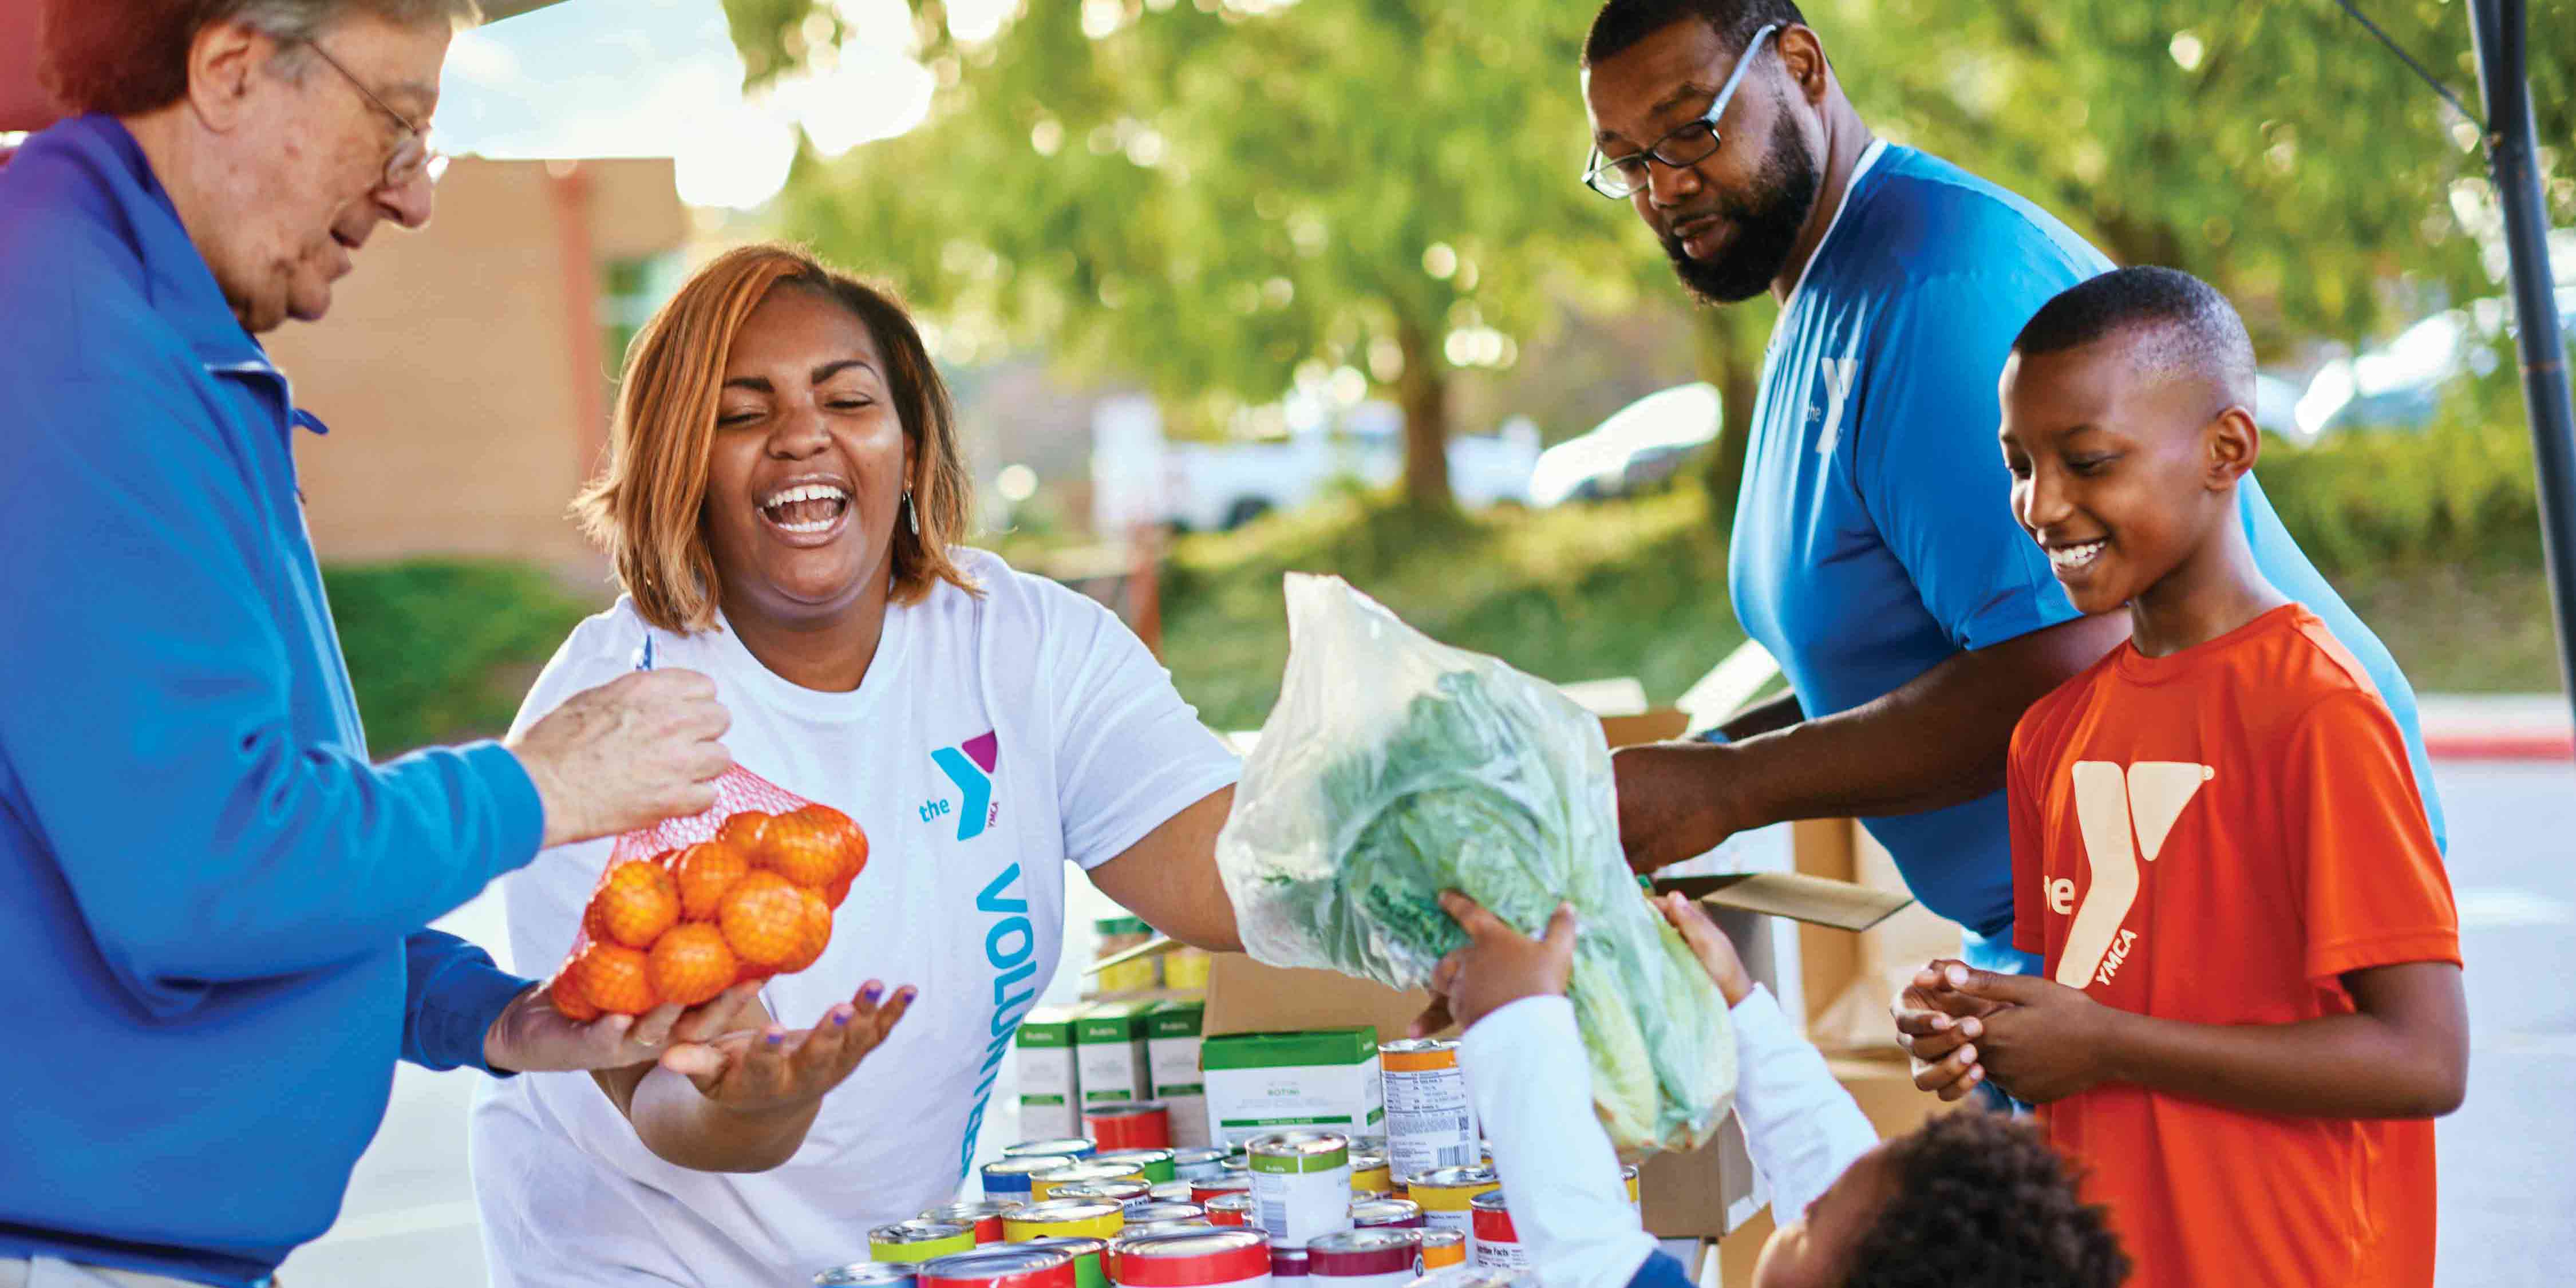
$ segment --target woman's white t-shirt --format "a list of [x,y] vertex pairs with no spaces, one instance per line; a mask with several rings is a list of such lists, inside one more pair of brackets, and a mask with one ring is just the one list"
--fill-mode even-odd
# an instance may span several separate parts
[[[960,550],[959,564],[984,591],[980,598],[943,583],[921,604],[889,608],[882,643],[860,688],[847,694],[802,690],[766,670],[728,629],[683,636],[653,630],[656,664],[709,674],[734,721],[724,741],[738,763],[785,789],[844,811],[869,833],[872,858],[838,913],[828,949],[812,968],[770,981],[762,995],[782,1024],[806,1028],[871,977],[921,991],[891,1038],[826,1098],[805,1143],[788,1163],[762,1174],[711,1174],[679,1168],[652,1154],[587,1073],[532,1074],[484,1084],[471,1117],[471,1153],[493,1284],[505,1288],[616,1283],[738,1285],[799,1283],[821,1267],[865,1258],[867,1230],[953,1200],[1019,1020],[1049,984],[1062,948],[1066,859],[1087,869],[1116,856],[1187,806],[1236,781],[1240,766],[1173,688],[1169,675],[1114,615],[1065,587],[1013,571],[989,553]],[[550,849],[502,883],[512,951],[522,974],[549,974],[566,950],[611,844],[604,840]],[[628,599],[579,625],[536,683],[518,719],[521,728],[572,695],[627,672],[648,630]]]

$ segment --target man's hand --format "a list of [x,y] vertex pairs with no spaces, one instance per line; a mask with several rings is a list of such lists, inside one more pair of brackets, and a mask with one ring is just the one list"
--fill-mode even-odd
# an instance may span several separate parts
[[1964,963],[1940,958],[1926,965],[1890,1003],[1899,1043],[1911,1058],[1914,1080],[1919,1089],[1938,1093],[1944,1101],[1957,1101],[1971,1092],[1988,1074],[1977,1062],[1978,1051],[1972,1043],[1984,1035],[1984,1018],[2000,1009],[2000,1004],[1963,993],[1949,983],[1949,970],[1968,970]]
[[584,1024],[556,1011],[544,986],[532,986],[513,999],[487,1031],[484,1047],[486,1065],[496,1070],[527,1072],[614,1069],[652,1062],[663,1056],[671,1043],[697,1040],[697,1032],[719,1032],[746,1000],[756,997],[757,984],[741,984],[700,1007],[687,1010],[667,1003],[641,1016],[610,1014]]
[[886,999],[883,983],[870,979],[851,1001],[836,1005],[812,1029],[793,1033],[774,1023],[757,1032],[736,1032],[675,1048],[661,1058],[662,1067],[690,1078],[704,1097],[721,1108],[748,1113],[774,1112],[810,1106],[847,1078],[901,1020],[918,991],[906,984]]
[[1673,891],[1654,901],[1659,912],[1675,928],[1703,966],[1731,1009],[1752,992],[1754,983],[1732,943],[1697,902]]
[[1429,985],[1434,1003],[1410,1028],[1418,1038],[1448,1027],[1453,1017],[1460,1028],[1469,1028],[1491,1011],[1526,997],[1565,993],[1577,929],[1576,916],[1570,905],[1559,905],[1542,940],[1531,940],[1461,892],[1447,891],[1439,897],[1444,910],[1468,933],[1471,943],[1441,959]]
[[729,727],[731,717],[717,701],[715,683],[700,673],[676,669],[635,672],[575,695],[508,744],[536,785],[544,810],[544,847],[628,832],[668,819],[704,812],[716,804],[713,782],[733,764],[719,740]]
[[2017,1099],[2038,1105],[2083,1092],[2111,1079],[2106,1059],[2113,1046],[2108,1029],[2122,1013],[2099,1004],[2082,991],[2043,978],[2002,974],[1973,969],[1959,963],[1944,963],[1942,983],[1967,997],[1996,1007],[1978,1020],[1983,1034],[1973,1058],[1999,1086]]
[[1704,854],[1747,826],[1747,821],[1734,817],[1732,806],[1723,793],[1712,789],[1712,770],[1732,749],[1705,743],[1657,743],[1619,748],[1612,757],[1620,838],[1630,868],[1642,874]]

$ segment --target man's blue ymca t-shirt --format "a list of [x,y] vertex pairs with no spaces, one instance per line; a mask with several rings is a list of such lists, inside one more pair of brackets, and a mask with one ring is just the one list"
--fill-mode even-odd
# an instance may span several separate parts
[[[1808,718],[1832,715],[1882,697],[1962,650],[1977,650],[2079,616],[2009,506],[2010,480],[1997,444],[1999,375],[2018,331],[2056,293],[2112,267],[2103,255],[2034,204],[1923,152],[1879,142],[1856,168],[1845,202],[1780,316],[1766,354],[1731,547],[1731,595],[1740,624],[1778,658]],[[1894,858],[1916,897],[1935,912],[2008,947],[2012,922],[2011,861],[2004,797],[2001,793],[1930,813],[1862,820]],[[2252,476],[2240,487],[2240,509],[2260,569],[2276,588],[2315,612],[2367,668],[2402,729],[2437,841],[2445,834],[2410,686],[2384,646],[2351,611],[2290,538]]]

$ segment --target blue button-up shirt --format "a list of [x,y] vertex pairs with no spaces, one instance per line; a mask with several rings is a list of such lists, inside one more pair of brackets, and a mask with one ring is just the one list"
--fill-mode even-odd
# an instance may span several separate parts
[[0,1066],[0,1256],[48,1255],[220,1284],[254,1283],[334,1220],[352,1166],[381,1120],[397,1057],[435,1068],[481,1064],[484,1032],[525,981],[497,970],[481,950],[423,927],[536,854],[543,821],[534,785],[509,751],[489,743],[371,764],[300,507],[290,445],[298,423],[286,380],[237,321],[133,137],[115,120],[89,116],[38,133],[0,171],[0,643],[0,977],[20,1049]]

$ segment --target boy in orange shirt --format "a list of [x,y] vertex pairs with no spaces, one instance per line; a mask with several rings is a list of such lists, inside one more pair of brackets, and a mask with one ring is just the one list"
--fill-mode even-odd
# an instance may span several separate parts
[[2086,1198],[2107,1205],[2144,1285],[2430,1285],[2434,1274],[2435,1118],[2461,1103],[2468,1046],[2454,903],[2397,726],[2362,668],[2315,617],[2262,579],[2237,518],[2236,487],[2257,461],[2252,347],[2234,310],[2208,285],[2174,270],[2138,267],[2096,277],[2057,296],[2027,323],[2004,370],[2002,442],[2017,514],[2080,609],[2130,612],[2132,639],[2032,707],[2016,727],[2008,768],[2019,948],[2045,956],[2045,977],[2006,977],[1936,961],[1910,994],[1940,1011],[1906,1041],[1925,1069],[1917,1081],[1955,1100],[1986,1078],[2037,1110],[2051,1139],[2090,1169]]

